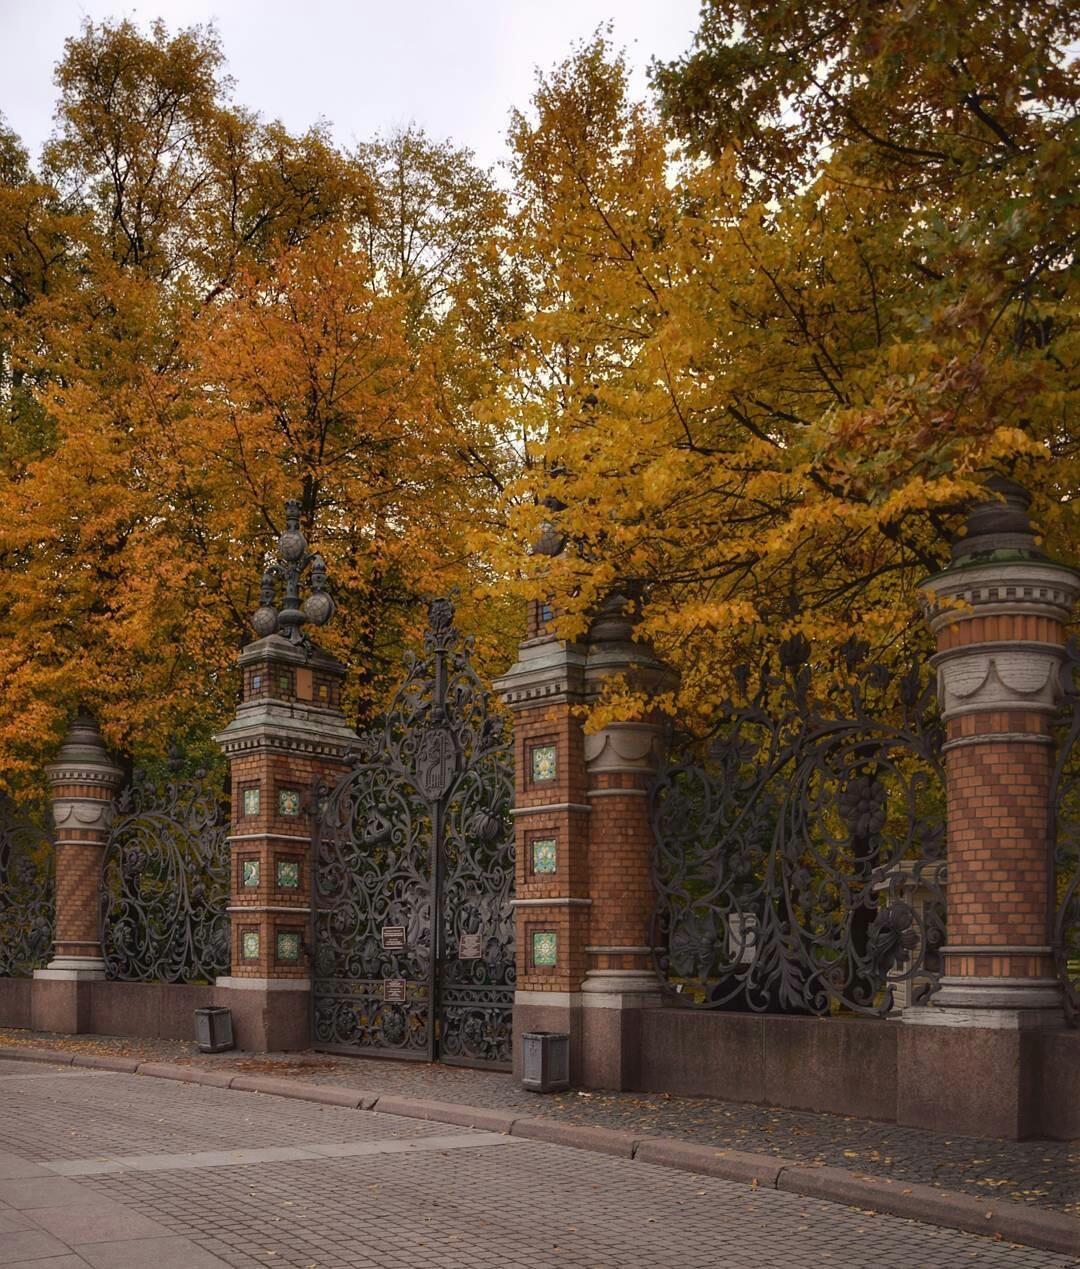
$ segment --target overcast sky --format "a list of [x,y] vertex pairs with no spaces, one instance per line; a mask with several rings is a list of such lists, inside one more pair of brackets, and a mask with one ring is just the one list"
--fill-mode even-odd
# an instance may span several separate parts
[[414,121],[435,137],[448,137],[473,149],[485,165],[505,157],[504,138],[509,108],[528,104],[536,65],[546,69],[564,57],[574,41],[588,37],[602,21],[613,20],[615,41],[626,47],[639,91],[645,87],[645,69],[652,56],[673,57],[688,47],[699,9],[699,0],[396,0],[163,0],[138,6],[87,0],[0,0],[0,46],[5,50],[0,78],[0,111],[36,156],[51,127],[56,94],[51,77],[67,36],[77,33],[83,18],[130,17],[145,24],[160,15],[171,28],[213,20],[221,34],[238,101],[299,131],[322,117],[330,122],[339,141],[347,145],[390,127]]

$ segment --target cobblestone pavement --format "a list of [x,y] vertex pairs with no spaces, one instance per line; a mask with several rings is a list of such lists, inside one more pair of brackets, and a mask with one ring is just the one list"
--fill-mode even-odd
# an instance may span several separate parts
[[509,1075],[439,1065],[336,1057],[322,1054],[200,1055],[192,1043],[60,1036],[0,1029],[0,1042],[81,1050],[295,1078],[304,1082],[340,1085],[378,1092],[518,1111],[530,1115],[551,1115],[576,1123],[622,1128],[784,1158],[792,1162],[821,1163],[970,1194],[1042,1205],[1080,1217],[1080,1142],[1029,1141],[1020,1143],[941,1134],[851,1117],[793,1111],[706,1099],[630,1093],[614,1094],[576,1092],[541,1096],[523,1091]]
[[827,1265],[949,1269],[969,1264],[985,1269],[1047,1269],[1076,1263],[1053,1254],[850,1208],[540,1142],[312,1103],[101,1071],[0,1060],[0,1264],[19,1269],[196,1269],[289,1265],[313,1269],[437,1267],[441,1269],[565,1266],[617,1269],[820,1268]]

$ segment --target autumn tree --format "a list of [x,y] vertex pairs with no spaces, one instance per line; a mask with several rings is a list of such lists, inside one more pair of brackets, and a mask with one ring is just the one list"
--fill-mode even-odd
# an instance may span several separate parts
[[531,311],[518,327],[521,353],[509,367],[499,397],[504,416],[527,429],[534,463],[517,490],[518,555],[546,519],[567,545],[559,557],[532,556],[526,570],[530,593],[551,597],[569,634],[616,578],[644,595],[643,626],[684,673],[684,706],[707,710],[737,660],[798,632],[826,659],[855,627],[888,656],[921,651],[914,585],[943,561],[962,506],[991,471],[1012,471],[1033,486],[1050,544],[1065,552],[1075,540],[1076,444],[1068,413],[1074,389],[1075,313],[1069,289],[1075,249],[1075,77],[1064,65],[1072,21],[1061,8],[1011,23],[1012,9],[985,6],[827,7],[708,4],[697,55],[656,73],[669,121],[628,97],[624,65],[599,38],[542,81],[532,110],[515,128],[519,204],[514,239],[535,282]]
[[[247,640],[264,554],[278,531],[284,497],[302,493],[305,529],[329,559],[341,616],[326,636],[336,652],[361,664],[351,707],[370,711],[422,620],[424,596],[457,585],[483,615],[504,611],[472,600],[479,568],[469,545],[470,526],[490,507],[497,453],[471,421],[466,402],[478,395],[455,360],[452,286],[501,207],[478,174],[432,143],[423,163],[409,160],[407,182],[463,183],[446,241],[464,235],[452,258],[425,272],[427,294],[417,297],[415,269],[393,272],[371,247],[388,218],[384,175],[375,154],[346,154],[318,127],[298,137],[234,104],[215,33],[198,27],[171,34],[158,22],[146,34],[127,21],[84,26],[60,62],[57,125],[36,175],[13,137],[0,143],[0,322],[0,396],[5,410],[0,518],[0,681],[7,705],[0,729],[0,771],[9,787],[34,776],[79,700],[95,708],[118,751],[160,751],[176,729],[202,752],[233,708],[235,651]],[[415,199],[406,189],[401,220],[430,221],[430,241],[438,244],[440,215],[430,208],[431,184]],[[501,639],[500,618],[486,623],[488,652]],[[467,219],[480,205],[489,219],[470,229]]]

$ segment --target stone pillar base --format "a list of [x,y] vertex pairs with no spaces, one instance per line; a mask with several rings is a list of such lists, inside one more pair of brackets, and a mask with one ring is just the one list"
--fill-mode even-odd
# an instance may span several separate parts
[[662,1006],[662,999],[654,977],[645,977],[633,971],[625,971],[626,977],[618,981],[619,990],[612,990],[610,971],[600,971],[606,980],[587,979],[582,995],[583,1015],[582,1082],[586,1087],[616,1091],[640,1090],[642,1063],[642,1014]]
[[237,1048],[249,1052],[283,1052],[304,1050],[311,1046],[310,1019],[310,989],[307,980],[279,980],[263,978],[220,977],[215,981],[212,1004],[232,1010],[234,1036]]
[[34,971],[31,995],[31,1025],[33,1030],[65,1034],[85,1034],[92,1032],[92,992],[94,983],[103,980],[105,974],[96,975],[68,969]]
[[570,1034],[570,1077],[573,1084],[582,1084],[582,997],[580,992],[520,990],[515,993],[513,1012],[513,1075],[519,1080],[522,1074],[522,1053],[521,1036],[528,1032],[553,1032]]
[[1065,1024],[1062,985],[1055,979],[954,976],[944,976],[939,990],[925,1007],[905,1010],[901,1019],[907,1025],[985,1028],[999,1030],[1027,1030],[1060,1028]]
[[106,965],[101,957],[64,955],[54,957],[45,968],[33,971],[34,979],[81,981],[103,981],[106,977]]
[[[943,1132],[1018,1140],[1042,1134],[1046,1129],[1040,1100],[1043,1074],[1038,1031],[1006,1027],[999,1024],[991,1026],[958,1025],[899,1027],[897,1057],[897,1123]],[[929,1008],[912,1011],[928,1014]]]

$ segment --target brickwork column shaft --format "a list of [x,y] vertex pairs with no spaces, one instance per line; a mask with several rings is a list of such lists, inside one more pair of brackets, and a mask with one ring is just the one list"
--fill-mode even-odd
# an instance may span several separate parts
[[216,1000],[233,1009],[240,1046],[254,1050],[301,1048],[308,1045],[310,967],[308,953],[311,913],[311,841],[314,787],[318,781],[332,785],[346,766],[345,755],[357,739],[341,711],[341,690],[346,671],[342,663],[310,644],[293,642],[276,633],[250,643],[238,658],[243,677],[242,701],[233,720],[216,738],[230,763],[232,793],[231,844],[231,974],[217,980]]
[[1052,857],[1047,837],[1053,749],[1050,725],[1060,706],[1066,624],[1080,589],[1076,571],[1051,561],[1038,549],[1027,515],[1029,499],[1018,485],[999,479],[990,485],[1005,498],[975,506],[947,570],[922,585],[938,649],[934,658],[943,717],[947,727],[946,764],[948,795],[948,908],[943,980],[932,1009],[905,1011],[905,1022],[1025,1028],[1061,1023],[1061,991],[1054,974],[1050,943],[1053,907]]
[[600,695],[606,678],[617,673],[649,691],[670,685],[670,675],[648,648],[634,641],[632,623],[624,614],[626,596],[613,593],[581,643],[563,643],[545,630],[541,605],[530,606],[528,634],[515,665],[495,686],[514,712],[516,772],[516,907],[518,972],[515,999],[515,1062],[524,1030],[569,1031],[574,1080],[596,1087],[635,1087],[641,1010],[661,1003],[651,964],[650,932],[653,910],[649,789],[659,748],[660,728],[652,721],[618,723],[589,736],[584,733],[584,707]]
[[53,957],[46,969],[36,973],[37,978],[101,980],[105,975],[100,933],[102,865],[114,812],[114,800],[124,771],[110,759],[92,716],[84,712],[75,719],[54,762],[46,766],[55,832],[56,868],[56,910]]

